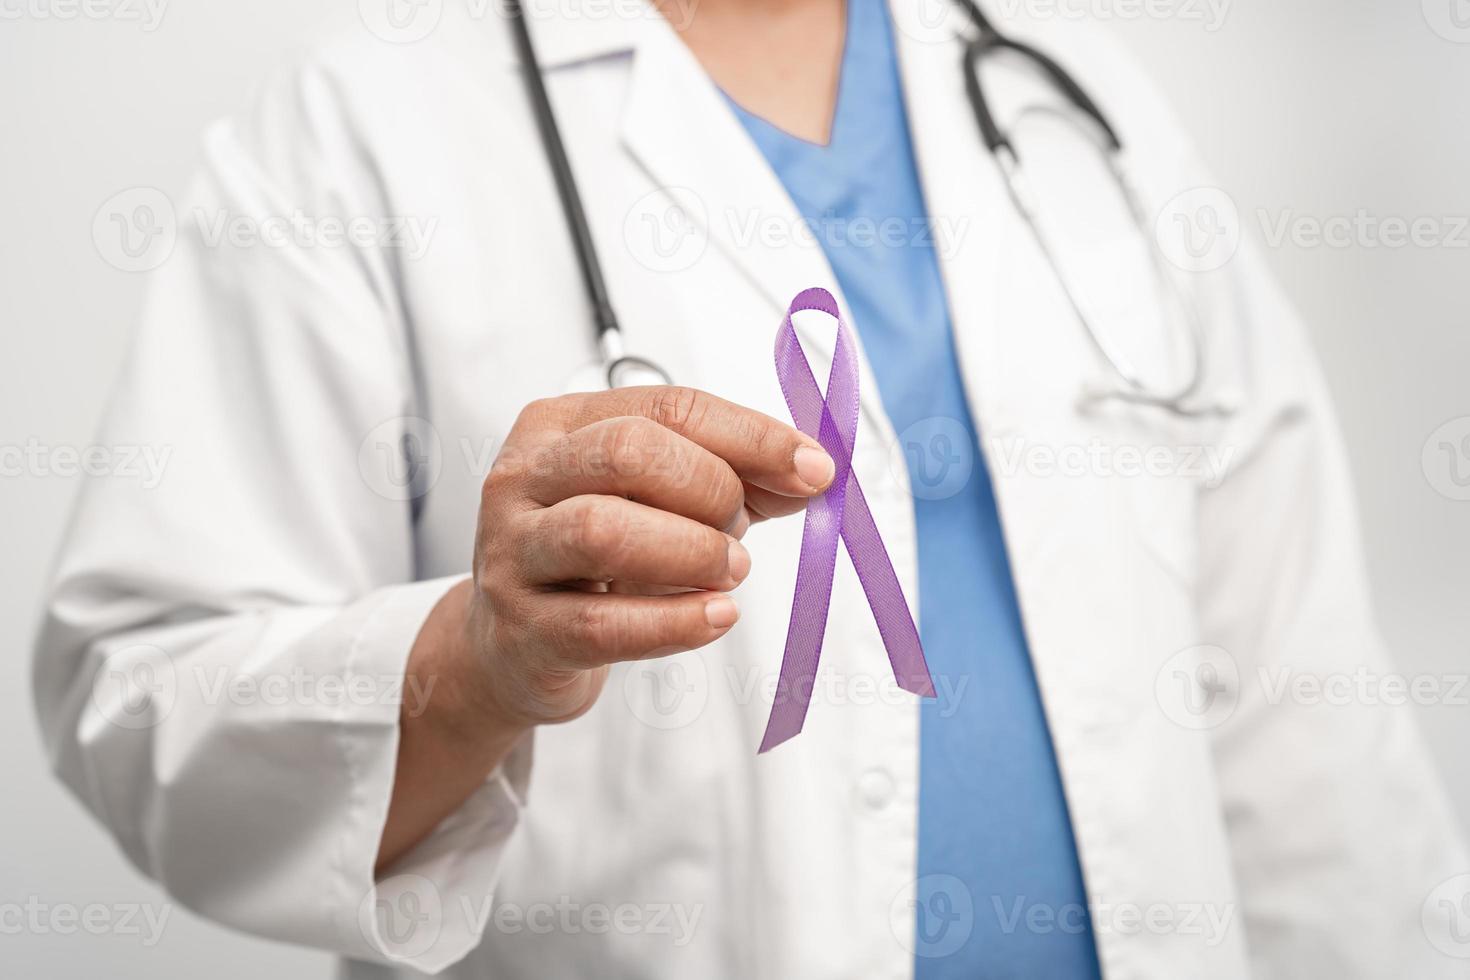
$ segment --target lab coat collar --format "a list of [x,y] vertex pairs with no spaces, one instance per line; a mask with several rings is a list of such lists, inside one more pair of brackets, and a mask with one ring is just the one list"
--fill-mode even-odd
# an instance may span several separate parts
[[[671,25],[661,19],[646,26],[638,37],[619,136],[625,149],[655,184],[683,206],[687,218],[707,234],[711,250],[723,254],[747,285],[771,304],[773,335],[776,321],[793,297],[810,286],[821,285],[837,295],[845,316],[851,316],[819,241],[807,232],[803,217],[722,94]],[[795,320],[796,331],[818,377],[825,379],[835,343],[835,331],[821,318]],[[870,366],[860,352],[861,412],[884,444],[891,444],[892,434]]]
[[1009,200],[993,160],[986,151],[962,84],[961,8],[955,0],[890,0],[896,51],[903,84],[914,152],[930,220],[964,223],[938,255],[958,354],[972,412],[982,431],[992,432],[1004,422],[1000,393],[1006,380],[997,355],[999,273],[1002,250],[1013,248],[1026,231]]
[[[683,17],[691,17],[699,0],[665,0],[672,21],[647,0],[524,0],[540,63],[544,71],[631,52],[631,74],[622,113],[620,139],[624,149],[658,186],[667,190],[716,247],[729,257],[752,286],[780,308],[800,290],[819,283],[837,292],[829,266],[817,242],[792,243],[802,219],[786,191],[715,85],[679,36]],[[785,232],[772,238],[760,232],[774,228]]]
[[[673,29],[667,29],[644,36],[635,54],[621,134],[623,145],[660,187],[668,188],[684,207],[689,219],[706,230],[711,244],[726,253],[755,288],[780,308],[801,289],[833,281],[831,271],[818,242],[795,242],[802,216],[724,97]],[[787,232],[773,236],[771,229]]]

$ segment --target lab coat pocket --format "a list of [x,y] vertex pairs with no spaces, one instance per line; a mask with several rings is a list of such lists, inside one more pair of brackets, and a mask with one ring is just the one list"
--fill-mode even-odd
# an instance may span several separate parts
[[1120,497],[1120,510],[1140,552],[1163,573],[1163,581],[1185,593],[1192,594],[1197,582],[1197,506],[1199,489],[1219,479],[1218,469],[1222,464],[1217,452],[1204,437],[1204,429],[1190,420],[1168,415],[1158,408],[1130,406],[1093,427],[1088,449],[1100,474]]

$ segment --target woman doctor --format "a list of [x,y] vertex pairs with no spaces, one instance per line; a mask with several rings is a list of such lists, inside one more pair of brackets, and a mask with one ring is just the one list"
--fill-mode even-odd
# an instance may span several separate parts
[[[1091,128],[1031,60],[986,62],[985,89],[1056,235],[1043,249],[981,137],[959,65],[974,28],[964,11],[911,0],[701,0],[697,7],[557,4],[528,11],[532,38],[627,345],[683,384],[602,390],[593,318],[508,21],[484,6],[422,5],[344,40],[269,84],[253,114],[209,130],[202,173],[175,210],[180,240],[154,277],[136,346],[105,421],[107,441],[170,446],[168,476],[150,491],[99,478],[86,488],[60,561],[35,661],[36,696],[54,768],[143,870],[198,913],[249,932],[340,952],[343,976],[942,977],[1438,977],[1463,968],[1453,883],[1470,868],[1405,710],[1277,697],[1279,678],[1388,669],[1370,618],[1342,448],[1304,332],[1250,251],[1176,272],[1185,302],[1171,305],[1127,275],[1129,247],[1109,248],[1119,201]],[[917,616],[939,697],[923,703],[895,688],[857,578],[840,557],[822,667],[803,735],[757,757],[790,608],[804,503],[830,485],[834,461],[785,419],[769,342],[790,296],[813,284],[836,291],[862,346],[861,408],[853,465]],[[1119,131],[1148,211],[1206,184],[1153,91],[1089,29],[1003,24],[1067,66]],[[343,246],[221,239],[206,232],[218,216],[264,223],[285,214],[433,228],[413,254],[389,234]],[[1207,364],[1184,406],[1085,396],[1118,377],[1078,314],[1130,340],[1129,364]],[[833,324],[797,321],[814,363],[831,354]],[[1177,344],[1185,306],[1198,315],[1200,351]]]

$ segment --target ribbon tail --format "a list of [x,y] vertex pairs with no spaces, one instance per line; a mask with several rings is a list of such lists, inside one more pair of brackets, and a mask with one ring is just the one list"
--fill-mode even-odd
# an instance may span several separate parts
[[773,707],[758,753],[764,753],[799,733],[802,729],[815,684],[829,611],[843,507],[843,494],[829,491],[827,495],[810,501],[806,513],[790,622]]
[[848,486],[842,522],[842,538],[875,618],[899,688],[924,697],[936,697],[936,691],[923,651],[918,631],[876,524],[854,472]]

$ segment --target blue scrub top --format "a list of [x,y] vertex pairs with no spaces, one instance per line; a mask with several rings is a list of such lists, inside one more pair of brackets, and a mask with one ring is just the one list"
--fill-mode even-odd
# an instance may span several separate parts
[[929,223],[913,153],[890,23],[884,0],[847,0],[847,36],[830,145],[820,146],[795,137],[735,105],[734,109],[804,217],[813,225],[850,309],[908,464],[917,525],[921,638],[941,696],[922,707],[915,952],[918,978],[1095,978],[1100,976],[1071,825],[1022,627],[996,505],[960,376],[937,256],[946,229]]

